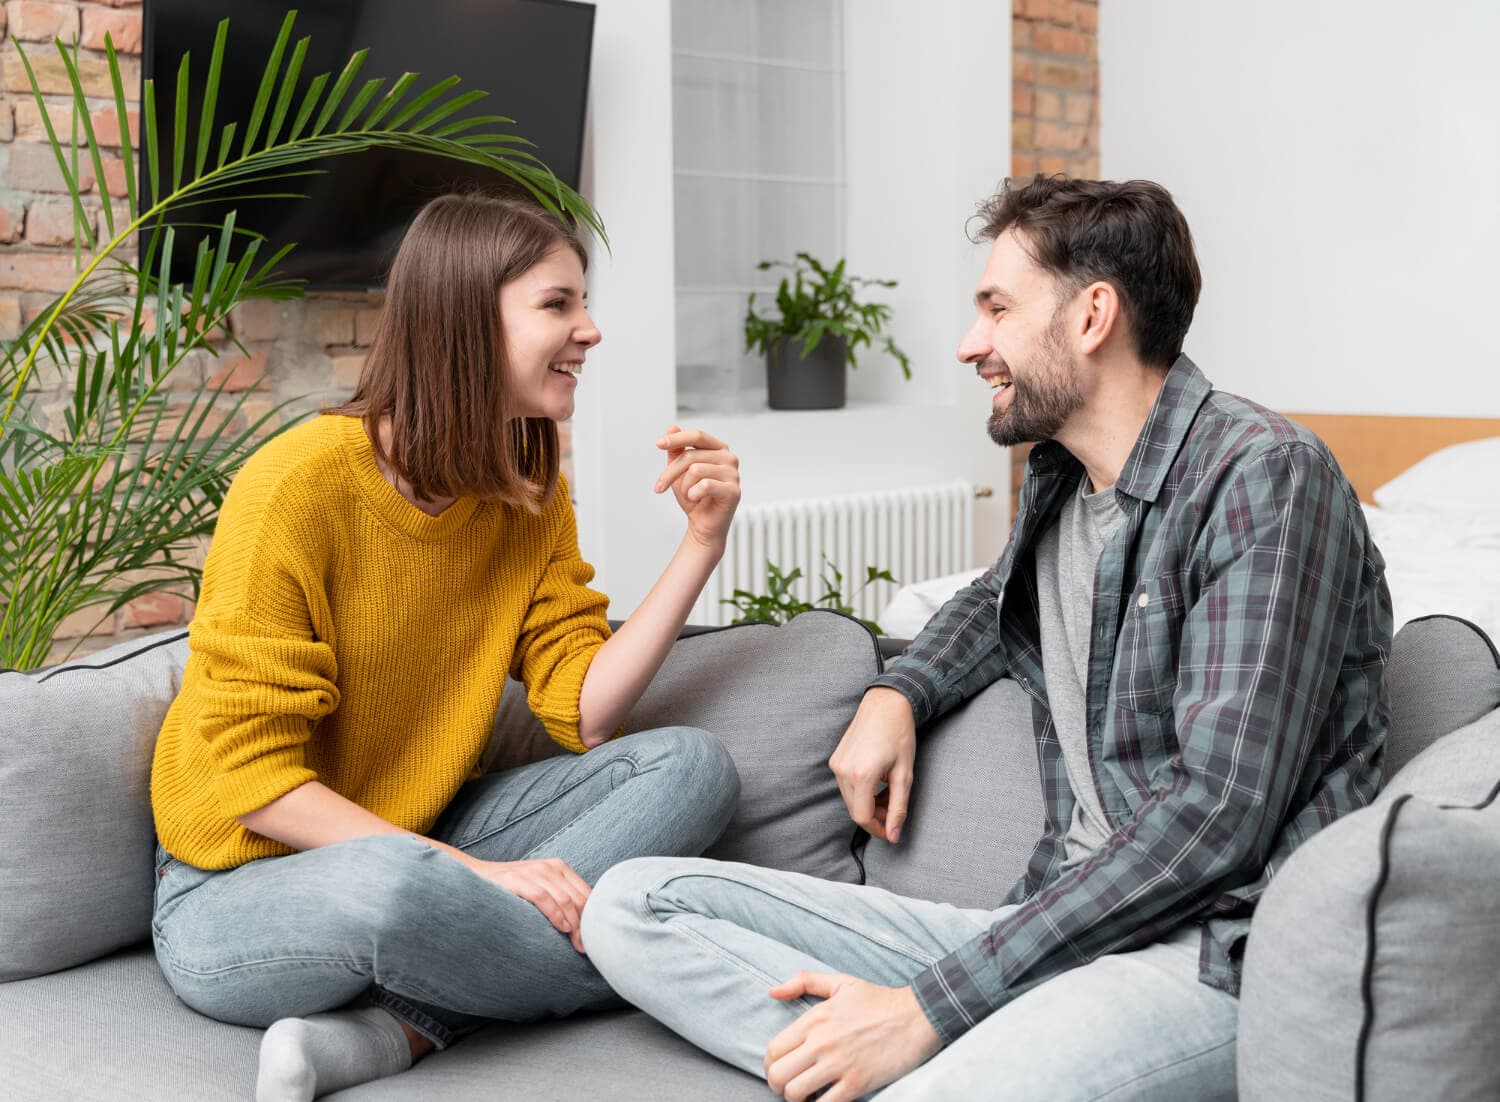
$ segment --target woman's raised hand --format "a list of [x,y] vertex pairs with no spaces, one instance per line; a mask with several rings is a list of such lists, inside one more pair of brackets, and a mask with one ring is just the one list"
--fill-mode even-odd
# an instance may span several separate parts
[[739,458],[721,442],[703,431],[673,425],[656,443],[667,455],[667,463],[656,484],[655,491],[659,494],[670,488],[687,518],[690,534],[705,546],[722,551],[733,515],[740,499]]

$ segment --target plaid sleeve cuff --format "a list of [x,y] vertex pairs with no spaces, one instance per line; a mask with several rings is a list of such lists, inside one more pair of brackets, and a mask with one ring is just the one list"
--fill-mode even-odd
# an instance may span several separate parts
[[923,669],[914,665],[904,665],[896,662],[870,683],[869,688],[880,687],[889,688],[901,693],[911,706],[916,726],[920,728],[937,714],[940,695],[936,687]]
[[921,1007],[945,1044],[951,1044],[1008,1000],[997,990],[988,990],[984,978],[994,975],[994,962],[984,946],[990,936],[986,933],[959,948],[914,977],[911,985]]

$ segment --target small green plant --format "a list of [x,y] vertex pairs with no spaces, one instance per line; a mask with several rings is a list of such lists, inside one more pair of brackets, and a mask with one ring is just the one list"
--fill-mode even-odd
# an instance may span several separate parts
[[[800,613],[819,608],[830,609],[851,616],[855,613],[852,602],[864,589],[877,580],[899,584],[888,570],[867,566],[865,581],[845,597],[843,593],[844,576],[826,556],[822,556],[823,567],[821,576],[824,592],[815,603],[806,602],[792,593],[793,586],[803,576],[800,566],[785,574],[778,565],[767,559],[767,594],[755,594],[736,588],[732,597],[721,602],[732,605],[741,613],[732,624],[763,622],[776,624],[785,623]],[[877,635],[885,634],[879,624],[872,620],[860,620]]]
[[846,276],[843,258],[830,268],[806,252],[797,252],[795,262],[761,261],[757,269],[785,268],[792,274],[781,279],[776,295],[777,316],[756,313],[756,292],[749,295],[745,323],[746,350],[764,353],[781,340],[801,341],[801,356],[808,357],[826,336],[844,339],[845,357],[850,367],[856,367],[856,348],[873,347],[877,338],[889,354],[897,360],[906,379],[911,379],[910,359],[883,330],[892,316],[890,307],[880,303],[861,303],[856,300],[857,293],[867,286],[896,287],[896,281]]

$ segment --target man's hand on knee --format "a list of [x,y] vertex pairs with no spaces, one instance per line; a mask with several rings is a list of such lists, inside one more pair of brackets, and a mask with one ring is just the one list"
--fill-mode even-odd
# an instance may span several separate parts
[[908,802],[914,774],[915,746],[915,724],[910,704],[900,692],[879,686],[866,692],[855,715],[829,762],[853,822],[890,844],[898,841],[907,815]]
[[910,987],[893,988],[874,984],[849,975],[802,972],[770,991],[772,997],[785,1000],[807,996],[824,999],[771,1041],[765,1055],[765,1074],[772,1091],[791,1102],[802,1102],[826,1087],[820,1102],[850,1102],[903,1076],[941,1049],[941,1042]]

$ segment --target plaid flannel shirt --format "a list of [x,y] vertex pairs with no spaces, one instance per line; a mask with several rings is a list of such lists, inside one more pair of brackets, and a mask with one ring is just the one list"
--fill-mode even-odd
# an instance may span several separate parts
[[1019,908],[914,978],[913,991],[946,1044],[1031,987],[1100,955],[1145,947],[1188,921],[1203,925],[1200,980],[1237,995],[1243,944],[1256,900],[1289,854],[1322,826],[1370,802],[1378,792],[1388,707],[1382,677],[1393,629],[1382,558],[1370,540],[1355,494],[1320,440],[1276,413],[1216,390],[1186,356],[1176,361],[1114,488],[1127,517],[1101,555],[1095,574],[1086,720],[1092,780],[1113,833],[1085,862],[1061,868],[1074,799],[1048,707],[1041,657],[1033,548],[1083,474],[1082,466],[1057,443],[1039,444],[1029,460],[1015,529],[999,563],[949,601],[875,683],[903,692],[921,726],[1005,675],[1031,694],[1047,823],[1025,873],[1006,900]]

